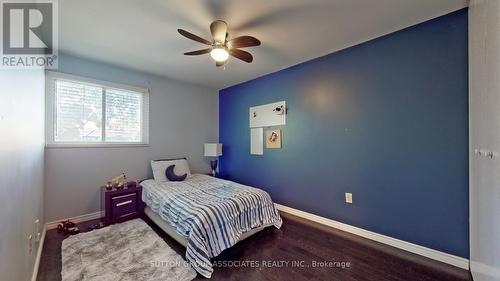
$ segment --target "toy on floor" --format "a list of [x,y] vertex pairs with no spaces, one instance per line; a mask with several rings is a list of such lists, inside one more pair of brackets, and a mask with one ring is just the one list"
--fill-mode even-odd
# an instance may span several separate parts
[[63,233],[66,235],[71,235],[76,234],[80,232],[78,227],[76,227],[75,223],[71,222],[69,219],[58,224],[57,229],[59,233]]
[[98,222],[100,223],[93,224],[89,226],[89,230],[94,230],[102,228],[106,226],[103,222]]

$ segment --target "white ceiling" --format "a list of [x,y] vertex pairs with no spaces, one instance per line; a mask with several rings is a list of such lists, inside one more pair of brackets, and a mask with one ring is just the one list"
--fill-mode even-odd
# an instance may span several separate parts
[[[468,0],[205,0],[64,0],[59,2],[59,37],[60,51],[70,54],[164,76],[194,84],[219,89],[255,78],[407,27],[467,6]],[[262,46],[246,49],[254,55],[254,62],[250,64],[231,58],[225,69],[217,68],[208,54],[194,57],[183,56],[183,52],[205,48],[200,44],[183,37],[175,30],[182,28],[210,40],[209,24],[216,19],[224,19],[229,25],[229,38],[244,35],[251,35],[262,40]]]

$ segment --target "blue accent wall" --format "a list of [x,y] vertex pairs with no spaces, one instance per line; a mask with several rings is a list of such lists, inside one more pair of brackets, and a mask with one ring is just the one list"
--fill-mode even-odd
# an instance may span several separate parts
[[[224,149],[220,162],[220,172],[231,180],[261,188],[269,192],[275,202],[399,239],[467,258],[469,254],[468,220],[468,65],[467,10],[464,9],[382,37],[234,86],[221,90],[219,94],[219,137]],[[248,107],[286,100],[288,109],[287,126],[272,127],[282,129],[283,149],[265,149],[263,156],[250,155]],[[352,192],[354,204],[345,204],[344,192]]]

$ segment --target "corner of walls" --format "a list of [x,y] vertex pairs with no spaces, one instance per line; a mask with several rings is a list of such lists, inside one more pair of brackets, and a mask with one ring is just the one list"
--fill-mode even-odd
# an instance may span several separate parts
[[45,220],[49,221],[92,214],[101,210],[99,187],[111,177],[124,171],[130,179],[140,180],[151,177],[150,160],[162,158],[187,157],[194,172],[204,173],[209,171],[208,161],[203,155],[203,143],[218,141],[218,91],[173,80],[167,77],[146,73],[62,53],[60,58],[58,71],[64,73],[133,86],[150,89],[150,106],[149,110],[150,130],[150,144],[146,147],[98,148],[46,148],[46,167]]
[[[405,29],[238,85],[223,89],[219,93],[219,137],[225,148],[221,161],[221,171],[228,177],[241,183],[265,188],[277,203],[381,234],[465,258],[469,257],[468,212],[468,76],[467,8]],[[249,148],[248,107],[286,99],[289,112],[286,126],[282,126],[282,149],[266,149],[263,156],[250,156]],[[353,192],[354,204],[345,204],[344,192]]]

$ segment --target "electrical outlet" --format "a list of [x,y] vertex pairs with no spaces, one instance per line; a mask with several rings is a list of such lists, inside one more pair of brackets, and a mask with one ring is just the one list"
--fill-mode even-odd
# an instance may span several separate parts
[[345,195],[345,202],[349,204],[352,204],[353,202],[352,193],[350,193],[346,192]]

